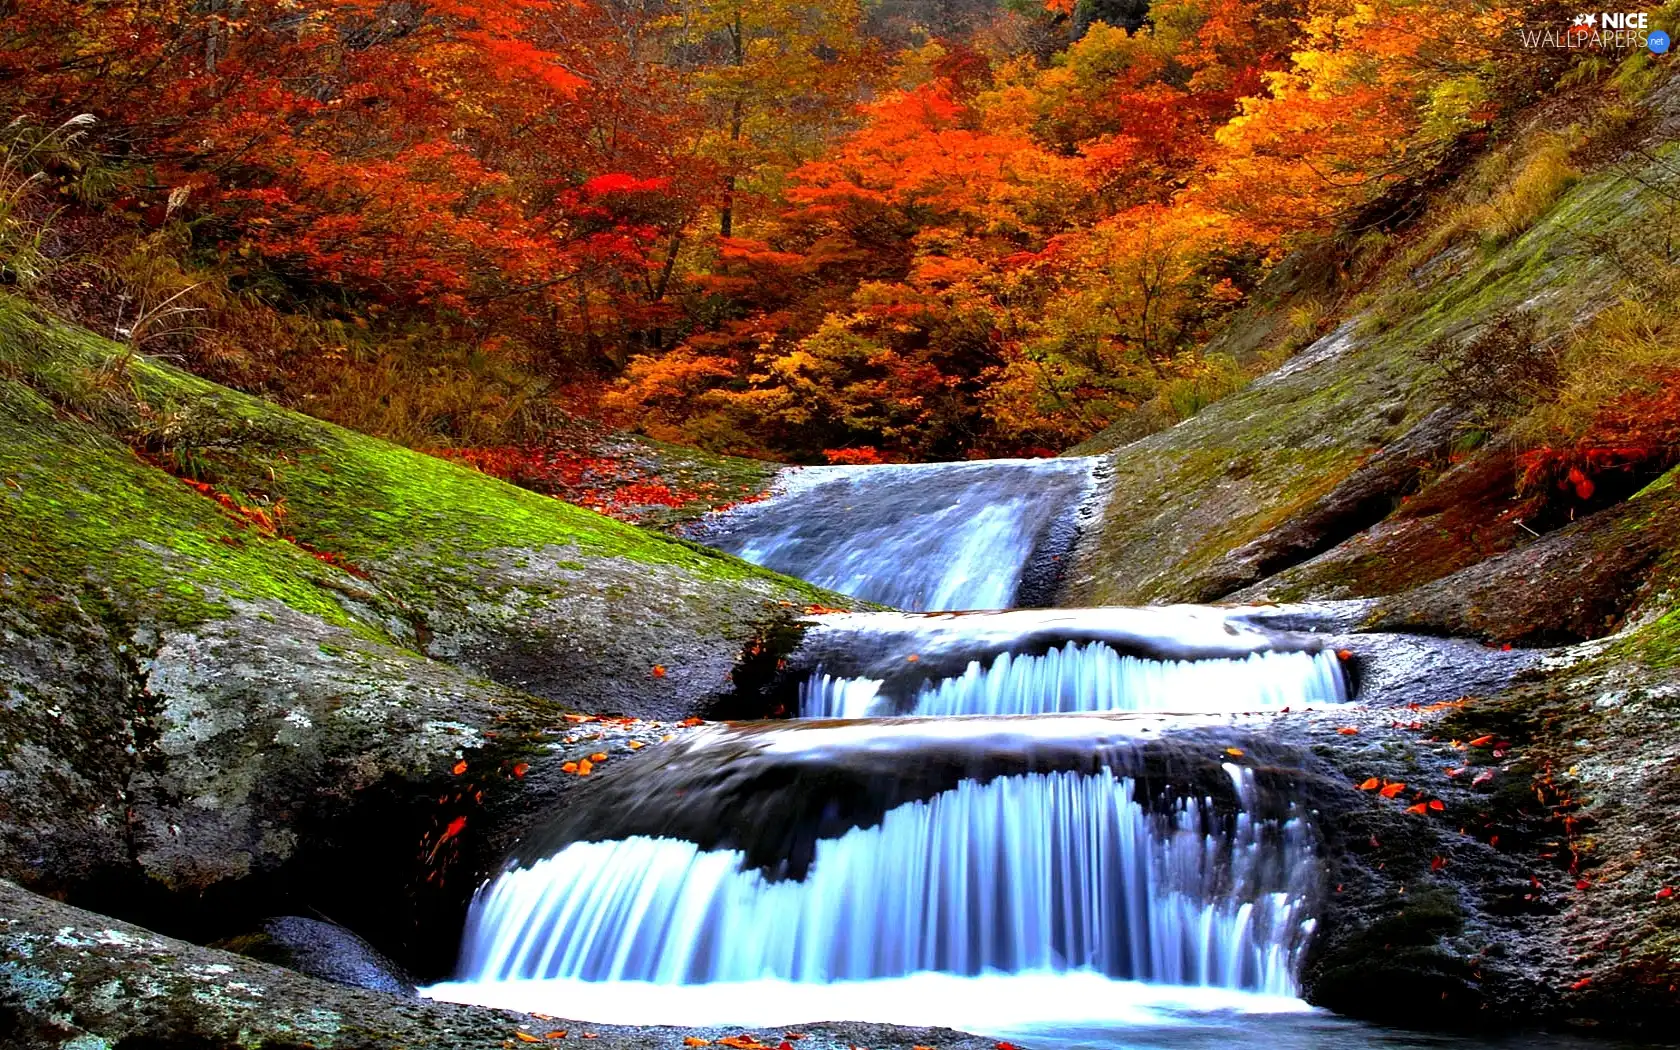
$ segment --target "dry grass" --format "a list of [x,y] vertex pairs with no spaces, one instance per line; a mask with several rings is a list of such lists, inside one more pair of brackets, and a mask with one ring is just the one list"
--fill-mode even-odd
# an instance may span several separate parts
[[42,299],[100,334],[224,384],[255,393],[347,427],[417,448],[521,444],[535,439],[560,413],[549,400],[549,384],[528,348],[505,340],[491,345],[469,342],[461,332],[418,323],[388,324],[376,316],[337,316],[300,308],[274,277],[195,251],[190,229],[172,218],[155,229],[115,226],[87,239],[93,244],[51,275]]
[[1581,174],[1571,162],[1575,136],[1542,132],[1514,162],[1508,175],[1484,203],[1474,207],[1466,217],[1469,226],[1480,234],[1485,244],[1502,244],[1528,229],[1556,203],[1569,188],[1579,181]]
[[1656,397],[1662,393],[1665,379],[1680,369],[1680,325],[1672,311],[1673,296],[1680,294],[1680,272],[1670,271],[1659,285],[1603,311],[1575,335],[1563,352],[1562,376],[1553,396],[1533,409],[1513,426],[1513,433],[1524,445],[1537,446],[1568,444],[1588,436],[1613,405],[1641,396]]
[[416,448],[444,446],[524,444],[540,437],[559,414],[547,397],[548,383],[527,370],[517,354],[466,347],[418,334],[372,345],[354,340],[323,347],[308,360],[286,364],[287,398],[309,414]]

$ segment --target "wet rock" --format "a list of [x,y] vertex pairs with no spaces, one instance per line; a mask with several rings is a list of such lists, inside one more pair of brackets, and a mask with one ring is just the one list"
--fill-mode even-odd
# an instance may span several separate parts
[[637,835],[683,839],[706,849],[736,849],[771,878],[804,878],[818,841],[876,825],[888,810],[975,782],[1029,773],[1105,771],[1139,780],[1139,802],[1166,812],[1188,795],[1232,801],[1228,747],[1253,766],[1273,808],[1268,816],[1281,816],[1291,796],[1288,788],[1317,768],[1308,753],[1252,730],[1269,722],[1212,715],[1200,719],[1134,714],[1048,716],[1031,719],[918,719],[776,722],[707,727],[665,746],[632,767],[615,766],[575,787],[565,806],[549,821],[536,823],[513,852],[521,862],[545,858],[571,842],[614,840]]
[[[773,663],[780,653],[763,638],[813,603],[845,600],[713,552],[514,488],[466,468],[358,435],[214,385],[143,357],[123,358],[130,382],[92,406],[79,376],[108,366],[121,347],[0,300],[0,562],[0,876],[199,941],[235,935],[279,909],[356,917],[357,932],[422,975],[451,965],[460,912],[498,827],[545,798],[527,788],[551,757],[547,735],[573,710],[663,712],[679,720],[742,690],[746,654]],[[197,465],[190,479],[169,472],[185,457]]]
[[[1442,408],[1431,413],[1357,467],[1321,497],[1291,514],[1279,525],[1225,553],[1177,585],[1177,590],[1197,601],[1216,601],[1333,547],[1386,519],[1419,484],[1427,472],[1447,457],[1458,421],[1452,411]],[[1378,406],[1381,420],[1390,427],[1404,419],[1404,404]],[[1309,366],[1312,362],[1297,358],[1290,365]]]
[[907,702],[924,683],[962,674],[972,662],[988,665],[1002,654],[1037,656],[1053,648],[1099,643],[1123,655],[1155,661],[1242,659],[1260,652],[1318,652],[1325,644],[1317,634],[1279,630],[1248,616],[1200,607],[1139,608],[1016,610],[946,614],[861,613],[824,614],[808,618],[799,641],[782,662],[780,675],[767,692],[792,709],[797,691],[814,673],[882,681],[881,694]]
[[415,984],[400,968],[360,936],[337,924],[299,916],[281,916],[266,921],[257,933],[233,939],[222,946],[249,957],[276,964],[331,983],[406,996],[416,994]]
[[1487,449],[1445,470],[1383,520],[1318,555],[1231,593],[1225,600],[1289,602],[1387,595],[1421,585],[1533,540],[1533,532],[1525,530],[1516,499],[1516,449],[1504,446]]
[[[908,610],[988,609],[1053,604],[1066,558],[1082,526],[1098,460],[1062,458],[868,466],[798,467],[782,471],[770,498],[731,509],[688,530],[695,538],[782,571],[882,604]],[[884,558],[897,566],[887,574],[876,569]]]

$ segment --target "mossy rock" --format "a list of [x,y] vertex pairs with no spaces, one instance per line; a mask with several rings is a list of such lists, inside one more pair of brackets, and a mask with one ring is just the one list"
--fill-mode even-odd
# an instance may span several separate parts
[[112,591],[113,599],[161,622],[188,627],[223,615],[228,599],[273,600],[359,633],[438,656],[502,683],[588,710],[669,715],[694,709],[730,691],[727,678],[740,652],[768,624],[786,620],[806,604],[848,605],[845,599],[701,546],[648,531],[495,480],[465,467],[337,428],[201,380],[0,299],[0,365],[10,377],[0,395],[15,422],[0,439],[0,482],[8,485],[0,525],[26,570]]

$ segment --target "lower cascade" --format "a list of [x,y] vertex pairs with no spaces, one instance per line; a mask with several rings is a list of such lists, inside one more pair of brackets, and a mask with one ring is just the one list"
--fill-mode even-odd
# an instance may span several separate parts
[[1116,711],[1221,712],[1313,706],[1346,702],[1348,689],[1336,656],[1330,652],[1258,652],[1240,659],[1161,661],[1124,655],[1101,643],[1068,644],[1037,655],[999,654],[988,667],[972,660],[961,675],[924,684],[903,711],[881,692],[882,680],[814,674],[801,686],[799,713],[803,718],[857,718],[874,716],[1021,715]]
[[575,842],[548,858],[506,872],[481,890],[471,909],[460,978],[464,984],[552,980],[688,985],[773,979],[805,983],[869,980],[929,972],[962,975],[1084,972],[1119,979],[1293,996],[1298,959],[1313,926],[1308,912],[1318,885],[1313,833],[1302,815],[1262,818],[1252,770],[1227,763],[1236,803],[1222,807],[1206,796],[1148,809],[1133,780],[1104,772],[1030,773],[962,783],[951,790],[889,810],[878,824],[821,841],[804,880],[768,880],[733,849],[704,850],[680,840],[637,836],[615,841]]

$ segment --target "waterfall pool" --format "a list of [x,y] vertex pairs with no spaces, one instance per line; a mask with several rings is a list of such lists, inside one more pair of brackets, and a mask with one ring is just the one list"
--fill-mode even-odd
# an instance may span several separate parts
[[424,990],[432,998],[550,1014],[605,1024],[662,1024],[692,1026],[792,1027],[826,1018],[933,1027],[949,1027],[1003,1038],[1032,1031],[1180,1030],[1217,1019],[1266,1018],[1320,1013],[1297,998],[1209,988],[1167,986],[1115,979],[1088,970],[963,976],[927,972],[895,978],[815,984],[772,979],[675,986],[645,982],[594,982],[560,979],[493,982],[449,982]]

